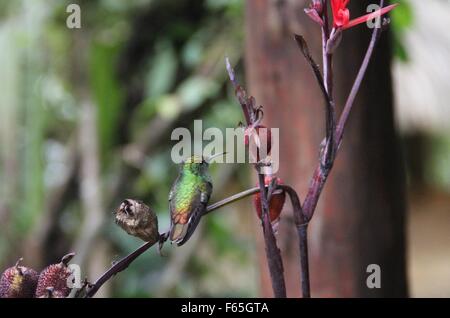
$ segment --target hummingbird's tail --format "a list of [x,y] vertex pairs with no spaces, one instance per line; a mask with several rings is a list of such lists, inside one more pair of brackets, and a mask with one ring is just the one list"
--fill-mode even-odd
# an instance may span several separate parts
[[177,244],[177,246],[181,246],[187,242],[192,235],[199,224],[203,209],[196,209],[190,219],[188,223],[184,224],[173,224],[170,230],[169,238],[172,242]]
[[170,230],[169,238],[171,241],[172,242],[177,243],[177,244],[182,241],[186,234],[188,226],[188,224],[173,224]]

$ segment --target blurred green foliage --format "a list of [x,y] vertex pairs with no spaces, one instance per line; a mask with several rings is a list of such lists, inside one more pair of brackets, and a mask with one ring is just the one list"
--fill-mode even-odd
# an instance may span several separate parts
[[394,54],[399,60],[404,62],[408,61],[408,57],[407,50],[403,41],[404,32],[410,28],[411,28],[414,22],[414,16],[412,8],[410,2],[407,0],[399,0],[394,1],[400,5],[394,10],[391,13],[393,36],[394,50]]
[[[171,127],[184,126],[191,128],[192,119],[204,119],[204,127],[235,127],[242,118],[233,93],[228,88],[223,57],[228,56],[237,63],[242,53],[243,1],[236,1],[114,0],[80,1],[82,25],[80,31],[66,28],[66,6],[74,1],[0,1],[1,12],[0,41],[2,63],[8,66],[0,76],[8,86],[8,92],[0,97],[3,128],[0,128],[2,165],[12,168],[0,170],[2,198],[1,207],[8,216],[0,234],[0,266],[9,264],[44,225],[46,214],[55,197],[61,201],[43,238],[44,248],[43,262],[48,263],[72,247],[77,240],[87,212],[83,211],[78,187],[81,181],[76,163],[74,172],[70,170],[69,160],[78,160],[81,153],[77,142],[80,126],[80,104],[84,99],[95,105],[99,145],[102,191],[104,198],[105,224],[101,232],[111,250],[110,262],[134,250],[141,243],[114,225],[111,212],[126,197],[140,198],[150,204],[158,213],[161,232],[168,228],[167,195],[179,169],[169,161],[172,142],[170,138]],[[236,233],[229,222],[239,222],[239,211],[231,208],[208,218],[204,233],[181,261],[175,257],[174,248],[165,247],[163,259],[153,250],[145,254],[113,281],[110,296],[217,296],[234,295],[251,296],[256,294],[257,271],[253,265],[254,248],[247,232]],[[225,185],[237,191],[247,186],[245,177],[235,178],[237,170],[227,167],[224,172],[213,166],[213,175],[219,175],[224,184],[216,187],[215,199],[226,197]],[[140,161],[129,160],[124,152],[153,138],[152,129],[158,137]],[[74,173],[74,182],[60,199],[57,191],[68,182],[66,176]],[[178,280],[160,281],[169,277],[171,265],[181,266]],[[114,197],[114,182],[125,182]],[[238,264],[231,270],[221,270],[223,266],[232,268],[230,264]],[[168,130],[159,136],[158,126]],[[6,185],[8,178],[17,182]]]
[[[32,241],[42,228],[54,196],[67,180],[66,175],[73,173],[75,179],[63,197],[49,223],[53,227],[43,239],[45,249],[61,256],[73,247],[85,218],[78,188],[81,181],[78,170],[70,171],[68,161],[79,159],[80,148],[75,147],[80,123],[80,91],[87,90],[87,97],[96,108],[98,138],[100,146],[101,182],[105,220],[101,235],[109,243],[110,262],[134,250],[142,242],[127,235],[114,225],[111,213],[125,197],[141,198],[158,213],[161,233],[168,227],[167,196],[178,169],[169,161],[171,145],[170,133],[172,125],[192,128],[193,119],[204,119],[203,127],[235,127],[242,119],[232,91],[227,84],[223,58],[228,55],[235,64],[242,59],[244,1],[238,0],[139,0],[129,1],[115,0],[79,1],[82,12],[82,30],[70,30],[65,26],[66,6],[74,1],[4,0],[0,3],[0,56],[3,67],[0,78],[4,86],[0,99],[0,123],[1,151],[0,188],[2,200],[0,204],[0,266],[5,267],[18,257],[27,242]],[[249,202],[229,207],[205,220],[201,237],[190,250],[187,246],[172,253],[175,248],[166,247],[162,258],[153,250],[146,253],[124,272],[114,278],[110,296],[253,296],[257,294],[258,268],[255,264],[255,245],[242,224],[256,220],[248,212]],[[215,186],[213,199],[217,200],[248,186],[249,169],[221,168],[212,166],[213,179],[222,181]],[[407,0],[399,0],[400,5],[392,14],[396,56],[407,62],[407,51],[402,42],[402,33],[414,23],[414,15]],[[130,159],[123,153],[153,138],[158,138],[149,150]],[[448,165],[441,161],[434,166],[442,168],[448,181]],[[88,79],[87,84],[76,77],[77,71],[84,71]],[[77,57],[84,54],[88,57],[81,65],[75,64]],[[119,181],[124,182],[119,193],[114,193],[114,184]],[[54,254],[44,255],[44,262],[54,261]],[[86,43],[77,43],[76,38],[80,32]]]

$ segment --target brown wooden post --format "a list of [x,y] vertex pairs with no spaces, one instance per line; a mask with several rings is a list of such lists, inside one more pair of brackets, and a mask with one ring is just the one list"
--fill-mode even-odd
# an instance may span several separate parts
[[[407,297],[405,254],[405,219],[404,176],[399,146],[394,129],[390,64],[389,33],[383,33],[355,103],[340,152],[328,180],[309,229],[311,285],[312,297]],[[321,63],[320,30],[303,12],[309,1],[269,0],[248,0],[246,7],[246,71],[249,91],[264,108],[264,121],[268,126],[280,128],[280,176],[288,183],[295,187],[303,200],[312,174],[317,164],[320,143],[324,137],[324,110],[323,99],[310,69],[298,49],[293,38],[295,32],[305,37],[317,62]],[[370,32],[364,24],[353,29],[345,31],[342,42],[334,57],[335,96],[339,113],[355,77],[370,39]],[[298,255],[296,237],[289,218],[285,217],[278,235],[279,245],[283,252],[288,297],[300,296]],[[366,280],[369,275],[366,271],[368,264],[378,264],[381,268],[381,289],[369,289],[366,285]],[[262,266],[262,296],[273,296],[265,265]],[[350,7],[353,17],[363,13],[367,5],[373,1],[354,1]],[[260,252],[265,253],[261,245]]]

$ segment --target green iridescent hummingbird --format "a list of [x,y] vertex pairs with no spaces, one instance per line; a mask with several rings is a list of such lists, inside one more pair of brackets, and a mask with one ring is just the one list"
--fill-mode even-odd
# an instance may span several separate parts
[[220,153],[207,158],[196,156],[192,156],[187,159],[181,164],[179,174],[171,189],[169,196],[169,205],[171,220],[169,239],[174,242],[179,246],[185,244],[195,230],[206,208],[212,192],[213,187],[211,178],[208,169],[210,161],[214,158],[225,153]]

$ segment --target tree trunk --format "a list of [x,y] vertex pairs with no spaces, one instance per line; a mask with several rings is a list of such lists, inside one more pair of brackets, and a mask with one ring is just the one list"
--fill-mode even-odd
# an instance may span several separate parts
[[[309,229],[311,287],[312,297],[407,297],[405,254],[405,220],[404,175],[397,137],[394,129],[390,63],[391,53],[388,33],[384,32],[376,50],[354,106],[339,154],[324,190]],[[303,200],[311,177],[318,161],[319,145],[325,135],[325,120],[323,100],[312,73],[295,44],[293,33],[299,33],[305,37],[317,62],[321,63],[321,38],[319,26],[313,23],[303,12],[309,1],[282,1],[254,0],[246,2],[246,69],[249,91],[264,108],[265,122],[268,126],[280,129],[280,167],[279,174],[285,182],[294,186]],[[339,114],[355,78],[370,39],[370,31],[364,24],[344,32],[343,39],[334,56],[335,97]],[[278,243],[283,253],[288,297],[300,296],[300,286],[298,252],[289,208],[285,207],[285,217],[278,234]],[[369,275],[366,271],[369,264],[378,264],[381,268],[381,288],[369,289],[365,282]],[[266,264],[262,271],[262,296],[272,296]],[[363,13],[370,1],[354,1],[350,8],[353,17]],[[261,245],[259,253],[265,253]]]

